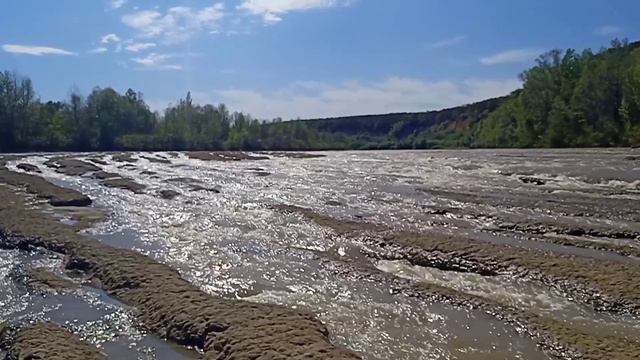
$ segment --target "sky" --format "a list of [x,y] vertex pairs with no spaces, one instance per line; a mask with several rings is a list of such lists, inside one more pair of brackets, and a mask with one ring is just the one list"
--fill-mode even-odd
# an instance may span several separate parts
[[64,100],[73,89],[87,94],[95,87],[112,87],[122,93],[129,88],[142,92],[151,109],[161,111],[191,91],[194,101],[201,103],[224,103],[232,110],[247,112],[260,119],[329,117],[347,115],[433,110],[460,105],[507,94],[520,86],[517,74],[533,64],[538,55],[552,48],[598,49],[609,44],[614,37],[640,41],[640,0],[520,0],[161,0],[0,0],[0,70],[14,71],[31,78],[42,100]]

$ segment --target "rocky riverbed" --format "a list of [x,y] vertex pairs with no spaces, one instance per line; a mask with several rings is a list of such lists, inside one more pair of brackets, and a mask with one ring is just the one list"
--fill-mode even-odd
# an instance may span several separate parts
[[64,354],[63,348],[47,348],[42,341],[47,336],[69,344],[67,358],[252,358],[261,354],[271,358],[456,359],[635,359],[640,357],[640,173],[628,150],[584,150],[276,153],[110,153],[3,156],[0,162],[0,246],[3,289],[0,293],[1,346],[11,359],[32,349],[39,354]]

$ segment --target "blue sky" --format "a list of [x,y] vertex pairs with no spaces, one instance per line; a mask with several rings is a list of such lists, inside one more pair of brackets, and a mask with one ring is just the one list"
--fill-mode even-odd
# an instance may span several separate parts
[[15,71],[31,77],[42,99],[64,99],[74,87],[87,94],[94,86],[141,90],[152,109],[159,110],[191,91],[196,102],[226,103],[231,109],[248,112],[260,118],[282,117],[286,119],[436,109],[458,105],[508,93],[519,86],[517,74],[530,65],[539,53],[552,48],[600,48],[616,38],[640,39],[639,1],[593,0],[547,0],[525,1],[501,0],[206,0],[68,0],[64,1],[0,0],[0,69]]

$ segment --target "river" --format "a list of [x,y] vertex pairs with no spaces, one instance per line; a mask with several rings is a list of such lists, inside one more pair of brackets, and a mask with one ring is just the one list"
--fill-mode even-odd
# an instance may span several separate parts
[[[109,245],[135,249],[179,270],[182,276],[209,293],[257,302],[275,303],[310,311],[328,326],[332,340],[359,353],[364,359],[549,359],[526,334],[484,312],[408,296],[391,290],[390,284],[356,276],[349,269],[355,265],[413,281],[433,283],[523,309],[557,318],[597,333],[616,332],[632,338],[640,338],[640,321],[633,317],[597,312],[541,284],[505,275],[490,277],[415,266],[403,261],[379,260],[366,256],[363,242],[339,235],[297,215],[274,211],[269,205],[288,204],[304,207],[336,218],[379,223],[398,231],[434,232],[535,249],[640,266],[639,258],[594,248],[560,245],[556,239],[612,244],[640,249],[640,162],[627,157],[630,150],[514,150],[323,152],[324,157],[302,159],[274,156],[267,160],[243,161],[203,161],[172,153],[145,154],[171,163],[152,162],[135,153],[137,161],[128,165],[111,160],[111,155],[103,154],[102,170],[120,174],[146,186],[142,194],[106,187],[91,177],[66,176],[42,164],[53,155],[35,154],[8,165],[13,169],[18,162],[37,165],[49,181],[78,190],[94,199],[94,207],[109,210],[109,217],[87,232]],[[130,309],[96,289],[85,287],[71,294],[40,296],[18,284],[15,273],[32,265],[60,268],[61,257],[48,253],[29,253],[2,250],[0,304],[1,319],[44,318],[71,325],[82,337],[102,347],[108,355],[144,358],[190,358],[198,354],[180,349],[142,330]],[[157,195],[160,190],[173,190],[181,195],[170,201]],[[97,154],[72,154],[77,159],[95,158]],[[218,191],[191,191],[194,184]],[[587,233],[572,231],[577,228],[591,230]],[[57,211],[64,222],[64,212]]]

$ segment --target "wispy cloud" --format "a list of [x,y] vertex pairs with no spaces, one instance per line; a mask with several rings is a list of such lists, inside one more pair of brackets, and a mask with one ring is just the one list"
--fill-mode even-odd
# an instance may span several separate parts
[[183,66],[170,62],[170,60],[178,56],[175,54],[165,54],[151,53],[144,57],[138,57],[130,59],[136,64],[141,65],[139,69],[152,70],[181,70]]
[[151,42],[139,43],[134,42],[124,46],[125,50],[132,52],[137,52],[155,47],[157,46],[156,43]]
[[480,58],[479,60],[481,64],[488,65],[495,65],[507,63],[517,63],[526,62],[532,60],[538,56],[542,52],[538,49],[528,48],[524,48],[522,49],[514,49],[505,51],[489,56]]
[[613,25],[605,25],[595,29],[594,32],[596,35],[605,36],[609,36],[614,35],[620,33],[622,29],[620,27]]
[[185,6],[179,6],[170,8],[164,13],[157,10],[144,10],[125,15],[121,19],[123,23],[133,29],[137,32],[136,36],[142,38],[156,38],[168,43],[173,43],[187,40],[193,35],[203,30],[212,31],[218,28],[219,22],[224,16],[224,3],[218,3],[211,6],[198,9]]
[[36,56],[51,55],[61,55],[74,56],[78,53],[68,51],[63,49],[45,46],[22,45],[14,44],[6,44],[2,45],[2,50],[8,53],[19,54],[23,54]]
[[97,47],[97,48],[90,50],[89,53],[95,54],[104,53],[108,51],[109,50],[105,47]]
[[110,9],[118,9],[125,5],[127,2],[127,0],[108,0],[108,5]]
[[114,43],[120,42],[121,40],[116,34],[112,33],[105,35],[101,38],[101,43],[105,44]]
[[318,8],[325,8],[350,4],[353,0],[244,0],[238,7],[239,9],[248,11],[249,13],[262,16],[265,23],[270,24],[276,23],[282,20],[282,16],[288,12],[308,10]]
[[461,43],[466,39],[466,36],[456,36],[454,37],[453,37],[434,42],[428,43],[427,43],[423,46],[428,49],[435,49],[448,47],[460,44]]
[[398,77],[391,77],[381,81],[364,83],[356,81],[350,81],[334,84],[311,81],[297,82],[283,88],[267,90],[243,89],[230,89],[209,93],[193,92],[197,101],[221,101],[233,108],[248,112],[260,118],[269,118],[282,117],[286,119],[323,117],[407,111],[421,111],[445,108],[469,103],[507,94],[521,86],[517,79],[469,79],[461,81],[446,80],[442,81],[435,81]]

